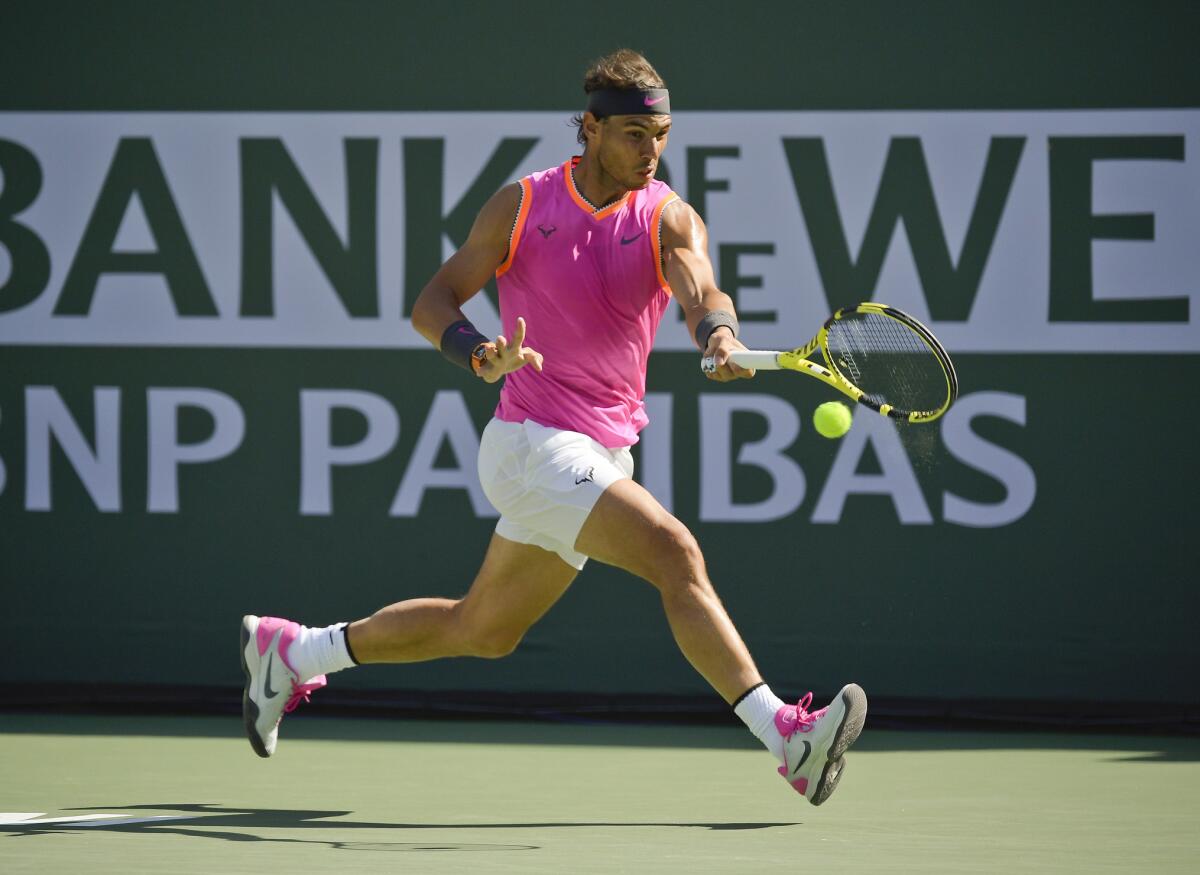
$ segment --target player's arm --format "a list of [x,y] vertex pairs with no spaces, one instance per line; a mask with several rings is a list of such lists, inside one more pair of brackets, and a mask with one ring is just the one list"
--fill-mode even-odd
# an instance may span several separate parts
[[[465,244],[446,261],[424,288],[414,304],[411,320],[414,328],[452,361],[468,367],[488,382],[496,382],[503,375],[527,364],[541,370],[543,356],[523,345],[525,330],[523,319],[518,319],[517,329],[511,340],[501,336],[491,341],[479,334],[466,318],[461,307],[482,289],[506,257],[512,228],[520,203],[521,187],[513,183],[494,194],[478,214]],[[471,363],[467,359],[474,350],[477,358]]]
[[736,338],[736,317],[732,298],[718,289],[709,255],[707,231],[703,221],[693,208],[685,202],[679,201],[670,204],[663,210],[661,240],[665,275],[673,295],[683,309],[689,333],[706,356],[713,356],[717,366],[716,370],[708,374],[709,378],[722,381],[755,376],[753,370],[742,368],[728,360],[731,350],[746,348]]

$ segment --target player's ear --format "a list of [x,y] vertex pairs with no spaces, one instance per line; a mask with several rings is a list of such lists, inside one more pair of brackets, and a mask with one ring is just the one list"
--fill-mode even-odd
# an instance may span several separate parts
[[589,142],[598,137],[600,133],[602,120],[596,118],[594,114],[589,111],[585,111],[583,115],[583,123],[582,125],[585,136]]

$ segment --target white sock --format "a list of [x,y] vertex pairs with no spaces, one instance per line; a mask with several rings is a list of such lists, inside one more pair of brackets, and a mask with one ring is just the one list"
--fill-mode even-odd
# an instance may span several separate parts
[[303,682],[322,674],[329,674],[352,667],[357,664],[351,656],[346,643],[345,629],[348,623],[340,623],[318,629],[302,626],[288,653],[288,660]]
[[781,764],[784,760],[784,740],[775,724],[775,714],[785,703],[775,695],[764,682],[750,691],[734,707],[735,713]]

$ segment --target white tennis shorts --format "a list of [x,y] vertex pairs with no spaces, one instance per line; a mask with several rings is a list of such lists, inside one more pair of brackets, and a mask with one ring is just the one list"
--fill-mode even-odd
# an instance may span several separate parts
[[492,418],[482,434],[478,464],[479,476],[484,493],[501,515],[495,531],[504,538],[554,552],[575,569],[582,569],[587,557],[574,549],[574,544],[590,512],[604,490],[618,480],[633,477],[633,461],[629,448],[610,449],[584,434],[543,426],[528,420],[518,424]]

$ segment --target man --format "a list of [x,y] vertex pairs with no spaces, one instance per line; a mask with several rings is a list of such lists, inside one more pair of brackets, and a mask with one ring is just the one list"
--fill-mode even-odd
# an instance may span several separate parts
[[[698,348],[717,362],[710,379],[725,381],[754,376],[727,360],[740,347],[732,300],[716,288],[702,219],[654,176],[671,126],[669,96],[662,80],[642,55],[623,49],[597,62],[586,74],[587,111],[575,118],[584,155],[504,187],[481,209],[466,243],[440,269],[415,301],[412,323],[444,356],[492,384],[505,377],[496,413],[482,435],[478,468],[485,493],[501,515],[480,569],[465,598],[409,599],[356,622],[313,629],[279,618],[248,616],[243,620],[244,720],[251,744],[261,757],[274,753],[280,717],[325,683],[325,674],[361,663],[402,663],[454,656],[500,657],[509,653],[565,591],[589,557],[628,570],[657,587],[675,640],[687,659],[776,757],[781,775],[813,804],[821,804],[839,783],[845,752],[862,730],[867,700],[858,685],[847,685],[828,707],[809,714],[810,696],[787,706],[767,687],[708,579],[701,551],[688,529],[633,480],[629,447],[647,421],[643,406],[647,362],[656,329],[672,296],[680,303]],[[460,308],[496,275],[505,334],[491,341],[475,330]]]

